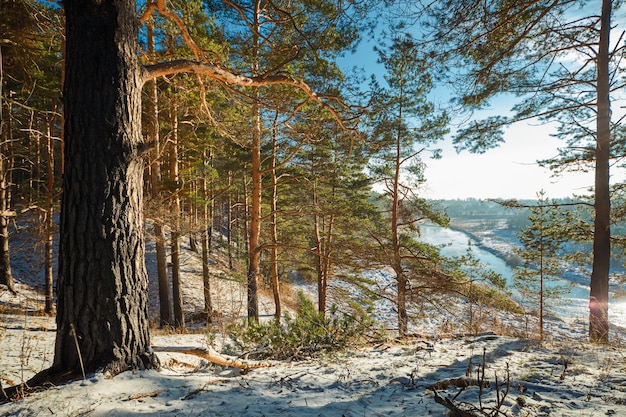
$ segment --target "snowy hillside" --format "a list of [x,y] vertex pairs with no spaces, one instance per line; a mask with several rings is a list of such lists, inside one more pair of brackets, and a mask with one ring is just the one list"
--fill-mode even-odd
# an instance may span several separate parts
[[[197,352],[222,352],[226,342],[225,324],[245,313],[245,286],[231,277],[218,257],[212,264],[212,286],[214,307],[224,318],[209,329],[191,325],[189,334],[174,334],[152,329],[152,343],[162,364],[161,371],[127,372],[112,378],[102,374],[93,374],[82,380],[34,394],[20,401],[0,406],[0,416],[126,416],[130,415],[189,416],[445,416],[453,410],[467,416],[582,416],[626,415],[626,351],[623,331],[612,334],[613,346],[587,345],[585,323],[550,319],[546,325],[550,340],[542,343],[518,337],[532,335],[535,324],[531,318],[516,317],[500,312],[484,311],[482,332],[474,335],[464,333],[457,317],[441,312],[425,316],[412,330],[421,336],[399,342],[393,339],[373,345],[355,347],[344,353],[329,354],[321,358],[295,362],[268,361],[261,367],[244,371],[209,362]],[[33,262],[15,268],[20,293],[16,297],[7,292],[0,293],[0,381],[3,387],[22,382],[52,363],[55,319],[38,315],[43,297],[35,291],[38,285],[35,273],[25,285],[20,271],[34,270]],[[198,254],[183,248],[183,296],[188,318],[203,307],[201,265]],[[151,248],[148,244],[148,266],[151,278],[151,317],[156,321],[157,297]],[[263,316],[273,314],[272,298],[264,296],[261,303]],[[393,309],[381,305],[377,315],[380,320],[393,320]],[[456,312],[462,314],[464,306],[458,304]]]

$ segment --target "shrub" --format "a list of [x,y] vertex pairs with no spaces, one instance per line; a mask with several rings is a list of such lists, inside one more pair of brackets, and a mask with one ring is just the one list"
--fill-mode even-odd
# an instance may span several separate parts
[[299,360],[307,358],[323,353],[342,350],[359,343],[373,325],[373,320],[361,309],[356,309],[354,314],[340,313],[336,307],[332,308],[327,317],[322,316],[316,309],[312,301],[301,292],[298,292],[297,315],[294,319],[287,313],[282,321],[273,320],[266,323],[253,323],[246,326],[238,325],[231,326],[230,333],[236,349],[248,352],[248,356],[258,359],[290,359]]

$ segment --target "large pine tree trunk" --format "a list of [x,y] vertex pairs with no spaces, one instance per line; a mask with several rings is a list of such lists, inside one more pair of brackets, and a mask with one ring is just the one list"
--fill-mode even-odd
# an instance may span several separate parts
[[138,49],[136,8],[133,0],[109,0],[97,1],[67,0],[63,2],[66,13],[67,58],[64,91],[65,117],[65,165],[61,214],[56,346],[53,366],[47,374],[79,375],[83,366],[86,372],[102,369],[114,374],[131,369],[157,367],[157,359],[150,347],[148,315],[148,283],[144,259],[142,138],[141,133],[141,70],[136,53]]
[[603,0],[599,45],[597,59],[597,124],[595,182],[595,210],[593,256],[593,266],[590,289],[590,311],[589,328],[591,341],[605,343],[609,342],[608,300],[608,292],[610,261],[610,203],[609,180],[610,148],[610,109],[609,42],[611,7],[611,0]]

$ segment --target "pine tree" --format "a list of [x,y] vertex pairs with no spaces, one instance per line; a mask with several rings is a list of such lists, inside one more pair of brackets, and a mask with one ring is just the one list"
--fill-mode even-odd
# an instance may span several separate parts
[[432,80],[427,70],[427,60],[420,56],[421,52],[417,44],[409,35],[392,39],[392,43],[387,50],[378,48],[379,58],[386,70],[385,78],[387,88],[373,81],[373,89],[377,95],[371,123],[371,135],[379,147],[371,168],[374,178],[382,184],[388,207],[387,221],[388,233],[374,238],[382,244],[380,250],[385,254],[387,265],[393,269],[397,286],[396,299],[399,332],[402,337],[406,334],[408,322],[407,309],[407,293],[409,289],[409,265],[424,254],[415,238],[419,221],[430,220],[443,225],[447,219],[435,210],[423,199],[416,194],[424,180],[424,163],[419,155],[427,150],[427,146],[442,138],[447,132],[447,116],[436,112],[432,103],[427,100],[427,95],[432,87]]
[[542,189],[537,195],[538,199],[535,206],[530,207],[530,225],[522,229],[517,235],[523,246],[515,251],[523,260],[523,264],[514,270],[514,284],[525,303],[538,310],[539,326],[539,338],[544,339],[544,319],[550,307],[558,303],[561,296],[568,291],[569,286],[562,281],[566,259],[563,249],[564,244],[568,241],[567,225],[571,223],[570,212],[559,209],[558,203],[554,200],[550,202]]
[[609,340],[608,297],[611,250],[611,203],[609,166],[623,154],[623,143],[615,138],[622,121],[611,110],[611,97],[618,97],[626,86],[619,73],[624,70],[624,43],[610,44],[610,33],[616,30],[610,19],[624,6],[621,1],[582,2],[584,8],[578,9],[579,2],[569,0],[514,2],[485,2],[476,0],[465,2],[447,0],[431,4],[426,7],[434,55],[441,57],[444,63],[442,67],[461,90],[455,100],[464,110],[474,111],[484,109],[491,98],[503,94],[517,98],[510,115],[499,114],[480,120],[473,120],[457,132],[454,140],[458,149],[482,152],[503,142],[505,128],[513,123],[533,119],[558,123],[557,136],[567,141],[557,157],[542,162],[557,171],[582,169],[594,171],[594,226],[592,271],[590,279],[590,293],[589,336],[591,341],[605,343]]

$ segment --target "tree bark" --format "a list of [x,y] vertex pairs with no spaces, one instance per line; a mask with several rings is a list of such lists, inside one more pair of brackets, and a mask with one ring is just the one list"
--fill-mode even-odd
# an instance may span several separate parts
[[126,370],[158,367],[157,359],[151,349],[149,335],[147,277],[144,258],[143,199],[143,170],[141,126],[141,69],[136,53],[138,49],[138,25],[134,0],[107,0],[99,1],[65,0],[67,46],[66,75],[64,87],[65,123],[65,165],[61,214],[56,346],[53,367],[32,379],[39,383],[61,376],[67,377],[101,369],[114,375]]
[[595,209],[593,255],[593,262],[590,289],[590,297],[589,336],[591,342],[608,343],[609,337],[608,304],[609,299],[608,292],[610,261],[610,210],[609,173],[611,137],[610,130],[610,103],[609,99],[610,89],[609,56],[609,39],[611,16],[611,0],[602,0],[602,7],[600,36],[597,60],[597,125],[595,183]]

